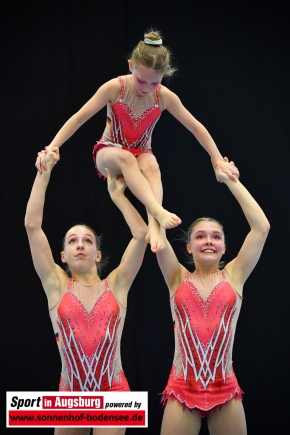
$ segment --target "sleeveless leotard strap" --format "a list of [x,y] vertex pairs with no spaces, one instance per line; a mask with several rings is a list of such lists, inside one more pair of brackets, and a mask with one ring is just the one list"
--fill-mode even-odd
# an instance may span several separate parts
[[119,76],[119,80],[121,88],[120,93],[119,99],[122,99],[123,98],[124,90],[124,82],[121,76]]
[[105,287],[105,291],[111,291],[107,280],[108,279],[104,279]]
[[161,89],[161,85],[159,85],[156,91],[156,99],[155,104],[158,104],[159,106],[159,94]]
[[68,282],[67,289],[66,291],[70,291],[72,284],[73,281],[71,277]]

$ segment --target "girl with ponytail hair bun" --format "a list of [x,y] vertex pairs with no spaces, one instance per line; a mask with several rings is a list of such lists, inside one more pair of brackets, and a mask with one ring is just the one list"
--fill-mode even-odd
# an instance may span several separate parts
[[[143,38],[133,50],[128,62],[130,73],[110,80],[101,86],[90,100],[64,124],[46,149],[58,148],[74,134],[78,128],[105,106],[107,106],[107,120],[105,129],[100,139],[95,145],[93,151],[93,157],[98,175],[106,178],[106,167],[110,170],[113,177],[123,176],[129,189],[145,205],[148,216],[148,232],[145,239],[150,243],[152,252],[157,253],[166,247],[165,230],[178,226],[182,221],[177,215],[166,210],[162,206],[163,191],[159,166],[152,150],[152,132],[163,111],[167,110],[192,133],[209,154],[214,164],[219,163],[224,173],[236,182],[239,172],[233,163],[224,161],[214,141],[204,126],[192,116],[190,112],[184,107],[177,95],[161,84],[163,77],[171,77],[177,69],[171,64],[171,52],[163,43],[162,35],[159,31],[153,30],[146,33]],[[41,157],[38,164],[38,171],[46,170],[45,153],[41,153]]]

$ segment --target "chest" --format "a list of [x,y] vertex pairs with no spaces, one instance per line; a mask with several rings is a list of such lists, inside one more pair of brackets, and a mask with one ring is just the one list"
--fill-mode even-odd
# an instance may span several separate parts
[[122,97],[121,99],[111,106],[111,112],[113,127],[114,129],[121,128],[125,130],[139,131],[143,130],[149,127],[157,121],[161,114],[161,110],[158,104],[144,104],[125,101]]
[[190,281],[184,281],[175,294],[172,300],[172,310],[178,326],[180,330],[187,330],[194,331],[206,341],[211,338],[213,333],[221,329],[226,330],[230,329],[237,310],[237,295],[231,286],[226,280],[219,283],[203,298],[197,288]]
[[58,322],[67,332],[73,331],[74,335],[81,334],[87,334],[91,331],[98,336],[103,336],[107,330],[112,330],[119,316],[119,306],[113,294],[109,291],[105,291],[95,302],[89,312],[87,309],[79,298],[68,290],[64,295],[60,304],[57,310],[57,316]]

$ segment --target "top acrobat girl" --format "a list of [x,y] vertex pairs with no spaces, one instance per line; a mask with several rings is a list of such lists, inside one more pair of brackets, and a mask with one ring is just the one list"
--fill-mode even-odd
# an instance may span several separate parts
[[[114,177],[122,174],[130,190],[146,207],[148,215],[148,231],[146,239],[151,245],[151,251],[157,252],[165,248],[164,228],[173,228],[181,223],[181,219],[174,214],[169,212],[161,206],[163,193],[159,166],[152,152],[151,143],[152,131],[162,112],[165,108],[192,133],[209,154],[214,165],[218,162],[223,172],[235,182],[239,174],[237,168],[231,163],[224,161],[214,141],[204,126],[192,116],[190,112],[183,106],[177,95],[161,84],[162,78],[172,76],[176,70],[171,64],[171,51],[163,45],[160,32],[156,31],[151,31],[144,35],[144,40],[140,41],[133,51],[128,62],[130,74],[113,79],[102,85],[88,102],[64,124],[47,148],[51,150],[55,147],[59,147],[74,134],[76,130],[100,110],[107,105],[107,121],[105,130],[101,138],[94,147],[93,156],[97,171],[100,176],[106,176],[105,168],[109,169]],[[38,168],[40,172],[45,169],[45,156],[43,152],[39,160]]]

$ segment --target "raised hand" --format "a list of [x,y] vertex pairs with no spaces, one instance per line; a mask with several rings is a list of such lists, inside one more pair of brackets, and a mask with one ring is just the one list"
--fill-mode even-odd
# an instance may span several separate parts
[[42,173],[43,170],[47,171],[47,165],[51,169],[60,159],[59,149],[60,148],[56,147],[52,149],[46,148],[46,149],[39,152],[38,153],[35,165],[39,172]]
[[48,152],[52,152],[53,154],[53,161],[54,165],[59,161],[60,157],[59,152],[59,148],[57,147],[52,148],[46,147],[45,148],[45,149],[38,153],[38,157],[37,157],[35,165],[39,172],[42,173],[43,169],[45,172],[47,169],[47,164],[46,166],[47,161],[46,160],[46,156]]
[[228,158],[224,156],[224,159],[219,161],[214,165],[213,163],[213,165],[215,172],[217,181],[222,182],[223,182],[227,179],[231,179],[234,182],[238,180],[239,176],[239,172],[233,161],[229,162]]
[[111,197],[111,198],[116,194],[120,193],[123,194],[127,186],[125,179],[121,176],[119,176],[115,178],[113,178],[109,169],[107,168],[105,168],[107,175],[107,184],[109,193]]

